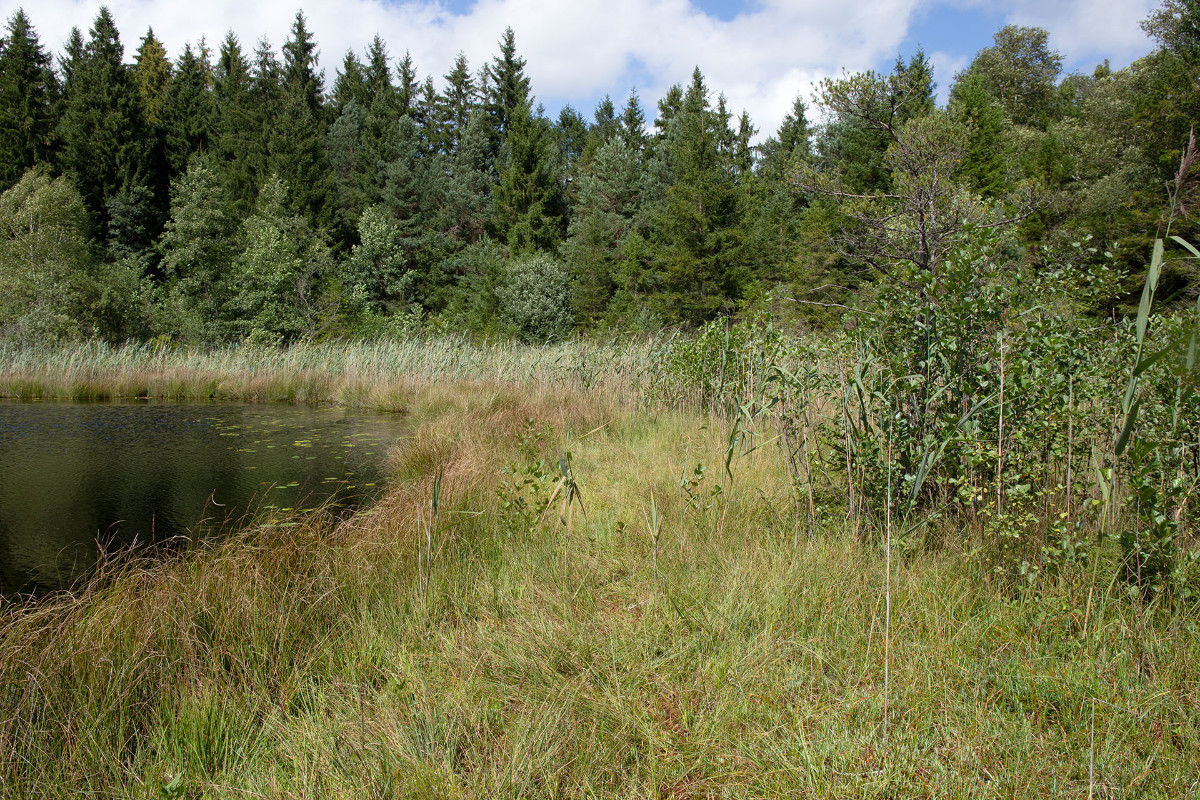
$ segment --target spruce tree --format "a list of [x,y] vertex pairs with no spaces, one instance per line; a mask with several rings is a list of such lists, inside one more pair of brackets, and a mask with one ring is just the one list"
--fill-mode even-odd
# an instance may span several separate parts
[[395,100],[396,107],[395,112],[397,118],[406,114],[413,115],[415,120],[419,121],[414,113],[419,101],[420,87],[415,64],[410,53],[406,51],[403,57],[399,60],[397,68],[397,84]]
[[568,104],[561,111],[553,131],[557,142],[561,177],[568,205],[571,205],[575,182],[578,180],[587,157],[591,139],[591,132],[585,119]]
[[[630,254],[626,246],[639,227],[644,225],[643,184],[638,156],[621,137],[614,137],[600,147],[579,182],[576,200],[566,239],[559,250],[573,277],[572,303],[576,318],[583,326],[594,326],[604,317],[617,290],[622,264]],[[625,299],[627,307],[636,291],[634,287]]]
[[495,192],[496,208],[493,230],[498,239],[507,244],[513,254],[553,250],[561,240],[565,230],[565,206],[559,180],[559,166],[550,123],[544,117],[534,116],[527,106],[522,106],[510,115],[504,155]]
[[527,62],[516,54],[515,33],[510,26],[505,31],[500,43],[500,52],[485,69],[486,89],[486,109],[491,121],[493,146],[498,149],[500,142],[505,139],[518,109],[532,106],[532,98],[530,94],[530,81],[523,71]]
[[646,145],[647,137],[645,126],[645,116],[640,104],[638,93],[635,88],[631,93],[622,112],[620,120],[621,128],[621,135],[626,145],[635,153],[640,153]]
[[363,64],[353,51],[347,51],[341,68],[336,75],[331,96],[331,110],[335,115],[340,114],[347,104],[354,102],[364,108],[369,106],[371,99],[371,93],[366,80]]
[[671,115],[664,138],[655,151],[669,180],[664,200],[653,217],[653,239],[654,264],[661,281],[661,298],[681,322],[699,324],[735,307],[745,280],[740,253],[744,193],[734,180],[733,149],[723,144],[737,139],[729,127],[727,114],[711,106],[703,76],[697,68],[677,111]]
[[115,23],[107,8],[102,7],[89,34],[89,40],[70,68],[63,115],[58,132],[63,144],[62,165],[65,171],[73,175],[87,208],[97,223],[102,236],[107,234],[108,218],[107,204],[127,186],[143,181],[147,156],[145,128],[139,93],[130,71],[123,63],[124,52]]
[[386,45],[377,33],[368,48],[364,68],[364,81],[369,93],[369,104],[375,114],[377,109],[383,111],[390,115],[393,111],[395,103],[395,88],[392,81],[392,75]]
[[153,128],[159,126],[162,122],[168,87],[172,78],[172,69],[164,44],[154,36],[153,28],[149,28],[142,40],[135,57],[133,74],[138,90],[146,123]]
[[208,87],[212,81],[211,66],[187,44],[178,60],[173,78],[168,88],[163,120],[166,132],[167,162],[172,175],[182,175],[193,154],[205,151],[209,145],[214,121],[213,100]]
[[51,161],[54,152],[57,117],[58,87],[50,56],[45,52],[25,13],[19,8],[7,22],[7,35],[0,44],[0,191],[4,191],[17,182],[28,168]]
[[453,69],[444,76],[445,90],[435,101],[433,132],[431,138],[437,148],[447,156],[456,152],[469,115],[478,102],[478,88],[472,75],[465,55],[461,51],[456,57]]
[[293,23],[290,38],[283,44],[283,78],[285,86],[300,97],[311,113],[315,121],[320,122],[324,116],[323,99],[324,83],[323,72],[318,71],[317,66],[318,55],[314,38],[307,28],[303,11],[298,11]]
[[224,188],[225,200],[230,206],[230,213],[239,218],[246,216],[252,207],[256,189],[254,154],[258,146],[257,115],[252,103],[250,66],[235,35],[229,31],[222,42],[214,70],[213,87],[214,112],[212,136],[216,167],[219,177],[218,183]]

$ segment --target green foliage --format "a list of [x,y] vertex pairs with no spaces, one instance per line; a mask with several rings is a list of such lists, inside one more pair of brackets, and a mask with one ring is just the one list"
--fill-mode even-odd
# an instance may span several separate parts
[[73,338],[88,334],[88,299],[95,289],[89,275],[89,249],[84,225],[85,215],[79,194],[65,177],[52,179],[42,170],[29,170],[18,183],[0,196],[0,320],[10,335],[32,341]]
[[71,68],[65,87],[64,110],[58,134],[62,142],[62,167],[72,175],[86,206],[102,234],[107,234],[107,203],[130,183],[136,182],[145,173],[147,153],[144,119],[138,88],[123,60],[124,52],[115,23],[107,8],[101,8],[86,44]]
[[286,203],[287,186],[280,178],[272,177],[263,188],[254,214],[243,222],[239,234],[240,250],[233,262],[233,294],[227,307],[236,323],[236,330],[249,341],[274,342],[315,337],[337,311],[324,304],[321,294],[323,282],[332,277],[333,261],[327,245],[303,218],[289,213]]
[[561,168],[550,123],[544,117],[534,116],[527,106],[522,106],[506,114],[506,136],[497,185],[495,189],[495,216],[492,222],[493,234],[501,241],[506,243],[515,255],[539,251],[553,251],[562,239],[565,226],[565,202],[559,178]]
[[206,52],[196,53],[188,43],[176,63],[175,73],[168,88],[162,112],[162,123],[165,129],[167,164],[172,174],[180,174],[185,171],[190,158],[196,153],[206,151],[210,143],[213,113],[210,86],[213,79],[211,66],[208,62]]
[[371,310],[378,311],[385,310],[393,302],[403,307],[412,302],[413,274],[405,268],[405,260],[400,241],[400,231],[386,210],[380,206],[371,206],[360,217],[358,225],[359,244],[355,245],[343,268],[343,282],[354,291],[359,292]]
[[199,343],[225,340],[230,322],[226,317],[233,289],[230,274],[236,249],[234,238],[237,223],[227,214],[217,170],[204,160],[195,159],[189,166],[188,172],[173,185],[171,213],[160,242],[162,257],[161,267],[166,281],[165,316],[162,327],[189,342]]
[[153,29],[149,27],[136,53],[133,76],[141,102],[145,120],[150,126],[155,127],[162,123],[167,97],[167,90],[172,80],[172,69],[165,46],[153,33]]
[[980,51],[966,71],[957,77],[959,81],[971,76],[977,76],[986,92],[998,101],[1011,121],[1016,125],[1045,126],[1054,114],[1055,87],[1062,68],[1062,55],[1048,47],[1048,32],[1042,28],[1007,25],[995,33],[993,45]]
[[598,149],[587,172],[580,177],[575,208],[568,230],[568,236],[559,250],[574,276],[572,304],[578,319],[585,324],[593,324],[603,318],[617,289],[617,280],[621,265],[628,255],[626,245],[637,230],[646,226],[643,196],[645,187],[637,154],[620,138],[614,137]]
[[0,42],[0,192],[15,184],[30,167],[49,161],[55,148],[59,89],[50,57],[44,50],[25,12],[19,8],[6,24],[7,35]]
[[648,394],[668,403],[696,404],[702,407],[716,407],[735,414],[741,406],[759,401],[772,367],[782,355],[785,344],[783,336],[768,320],[750,318],[733,324],[718,320],[707,323],[693,335],[670,339],[653,358],[658,367],[649,377]]
[[710,105],[708,89],[698,68],[678,112],[672,116],[662,141],[656,145],[654,158],[658,160],[657,168],[665,174],[665,197],[651,214],[653,266],[660,280],[660,299],[676,320],[697,326],[735,307],[745,280],[741,251],[746,194],[745,186],[735,179],[733,144],[735,136],[728,126],[728,119]]
[[513,329],[523,342],[549,342],[564,338],[571,330],[574,322],[570,302],[570,274],[560,262],[543,255],[532,255],[514,260],[507,265],[504,281],[496,290],[502,322]]

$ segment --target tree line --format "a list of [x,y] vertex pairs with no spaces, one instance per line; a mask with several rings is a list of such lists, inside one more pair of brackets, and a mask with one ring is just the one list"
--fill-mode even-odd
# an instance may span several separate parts
[[[1066,250],[1115,263],[1137,288],[1192,124],[1200,115],[1200,7],[1192,0],[1168,0],[1142,24],[1157,48],[1125,69],[1066,75],[1044,29],[1006,26],[952,81],[946,106],[938,106],[933,68],[922,50],[885,73],[865,72],[824,80],[816,93],[823,124],[811,125],[803,98],[763,143],[747,113],[735,114],[698,69],[659,100],[651,120],[635,89],[620,105],[604,98],[589,119],[568,105],[552,120],[537,103],[511,28],[502,33],[496,56],[476,71],[461,53],[440,80],[420,75],[410,54],[394,57],[378,35],[362,54],[347,52],[330,86],[317,65],[317,41],[299,12],[280,50],[264,39],[248,51],[232,31],[214,49],[205,41],[187,44],[173,62],[151,28],[128,59],[113,17],[102,7],[86,36],[73,28],[59,57],[49,55],[23,10],[9,18],[0,47],[0,321],[6,336],[35,340],[100,337],[113,341],[154,338],[199,344],[397,334],[421,326],[549,340],[579,330],[639,331],[762,311],[805,326],[826,326],[896,280],[919,281],[966,241],[985,235],[1003,257],[1027,268],[1057,263]],[[1182,267],[1162,276],[1162,296],[1186,298],[1198,281]],[[1170,198],[1186,211],[1193,198]]]

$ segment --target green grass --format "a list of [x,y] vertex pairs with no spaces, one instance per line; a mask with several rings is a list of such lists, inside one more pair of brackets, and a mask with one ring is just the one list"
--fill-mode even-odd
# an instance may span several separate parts
[[[1200,640],[1195,609],[1144,604],[1113,581],[1115,554],[1097,548],[1093,567],[1068,566],[1033,592],[995,583],[979,541],[909,549],[893,558],[888,737],[883,736],[884,555],[875,537],[851,535],[831,508],[814,531],[799,515],[778,448],[738,448],[726,474],[729,428],[723,421],[691,411],[646,411],[622,385],[588,392],[551,353],[497,353],[491,366],[464,360],[419,368],[384,347],[354,368],[330,349],[270,356],[261,364],[236,352],[194,357],[193,368],[236,378],[306,367],[332,379],[313,394],[336,400],[335,388],[390,376],[415,422],[415,435],[394,458],[395,479],[380,504],[342,523],[321,514],[260,527],[162,562],[128,560],[77,593],[6,607],[0,614],[0,795],[7,797],[1022,797],[1180,797],[1200,787]],[[564,526],[554,494],[558,451],[570,451],[583,502]],[[428,524],[435,533],[427,596],[422,596],[417,554]],[[100,353],[136,365],[164,357],[145,349]],[[648,518],[653,503],[661,522],[657,584]],[[688,497],[679,490],[680,475],[699,476]],[[440,473],[439,508],[433,514],[434,475]],[[637,368],[606,367],[607,381]]]

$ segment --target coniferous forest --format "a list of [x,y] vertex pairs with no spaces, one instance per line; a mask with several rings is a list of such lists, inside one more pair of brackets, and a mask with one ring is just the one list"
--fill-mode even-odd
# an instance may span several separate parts
[[[566,106],[553,120],[538,106],[513,29],[505,30],[489,63],[472,65],[461,54],[442,76],[422,75],[402,46],[376,37],[364,53],[349,52],[331,80],[317,66],[318,35],[298,12],[283,44],[241,42],[233,31],[218,44],[192,41],[173,62],[152,28],[136,43],[121,42],[112,14],[103,8],[86,33],[73,29],[62,54],[50,54],[21,10],[8,19],[0,52],[0,322],[7,337],[34,341],[100,338],[112,342],[155,339],[192,344],[267,343],[389,335],[420,328],[553,340],[578,331],[648,331],[761,312],[808,329],[840,326],[843,309],[859,307],[904,263],[930,270],[963,244],[985,242],[997,259],[1030,267],[1103,261],[1125,278],[1123,288],[1091,309],[1102,316],[1133,305],[1193,122],[1200,117],[1200,48],[1192,5],[1171,0],[1142,24],[1158,48],[1126,69],[1067,75],[1044,29],[1008,26],[958,75],[935,76],[923,51],[898,61],[890,74],[860,73],[825,81],[766,138],[695,70],[660,98],[605,99],[589,114]],[[1188,271],[1168,270],[1159,296],[1186,303],[1197,279]],[[934,100],[938,81],[950,83],[945,108]],[[1191,223],[1179,214],[1174,232],[1186,235]]]

